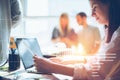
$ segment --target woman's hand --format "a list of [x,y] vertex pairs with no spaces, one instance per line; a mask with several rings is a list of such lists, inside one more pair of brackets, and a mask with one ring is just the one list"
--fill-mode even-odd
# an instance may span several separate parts
[[39,56],[34,56],[33,59],[34,57],[35,66],[37,71],[40,72],[47,73],[51,73],[55,70],[53,68],[52,70],[53,64],[50,60],[43,58],[37,57]]
[[34,58],[35,66],[38,72],[49,73],[53,73],[62,74],[66,75],[73,76],[73,73],[74,69],[73,68],[62,65],[59,64],[54,62],[51,60],[43,58],[40,58],[36,56],[32,57]]

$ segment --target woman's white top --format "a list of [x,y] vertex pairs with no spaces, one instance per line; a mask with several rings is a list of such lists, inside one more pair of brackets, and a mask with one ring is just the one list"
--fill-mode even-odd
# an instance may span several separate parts
[[[106,79],[106,78],[110,73],[113,68],[118,62],[119,61],[120,63],[120,26],[114,33],[110,42],[106,44],[106,43],[103,45],[101,50],[102,50],[99,55],[98,57],[97,55],[98,60],[94,58],[96,58],[96,57],[89,59],[89,63],[84,65],[85,64],[79,64],[75,65],[74,74],[74,78],[73,76],[74,80],[109,80],[107,79],[109,78]],[[120,73],[116,73],[114,76],[114,72],[112,77],[108,77],[110,78],[110,80],[118,80],[119,77],[120,79]],[[90,59],[91,61],[91,62],[90,64]],[[105,52],[105,57],[104,55]]]

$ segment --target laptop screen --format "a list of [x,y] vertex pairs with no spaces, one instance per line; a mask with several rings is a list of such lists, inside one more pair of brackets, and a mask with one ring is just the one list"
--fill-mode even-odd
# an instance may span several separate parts
[[16,38],[16,42],[19,54],[22,60],[23,64],[25,68],[26,69],[27,69],[33,66],[34,64],[33,58],[33,54],[38,55],[36,56],[42,57],[43,56],[41,51],[40,48],[39,44],[38,43],[36,38]]

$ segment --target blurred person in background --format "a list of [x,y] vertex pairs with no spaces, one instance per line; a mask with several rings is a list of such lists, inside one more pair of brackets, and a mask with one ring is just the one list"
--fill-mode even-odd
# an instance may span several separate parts
[[9,49],[8,51],[9,47],[9,40],[10,36],[11,28],[17,26],[18,25],[18,21],[19,23],[21,19],[21,13],[20,4],[20,0],[0,0],[0,66],[4,65],[8,58]]
[[69,27],[69,18],[67,13],[62,13],[60,16],[59,23],[59,27],[55,27],[52,33],[52,41],[55,42],[61,42],[65,43],[67,47],[70,47],[75,44],[76,41],[75,41],[77,37],[76,32],[75,34],[74,30]]
[[100,46],[101,40],[100,33],[98,28],[88,24],[87,21],[87,17],[86,13],[82,12],[81,12],[77,14],[76,17],[77,23],[82,26],[82,30],[78,33],[78,41],[79,39],[78,44],[81,44],[84,50],[86,55],[90,55],[89,54],[91,55],[97,53],[98,50]]

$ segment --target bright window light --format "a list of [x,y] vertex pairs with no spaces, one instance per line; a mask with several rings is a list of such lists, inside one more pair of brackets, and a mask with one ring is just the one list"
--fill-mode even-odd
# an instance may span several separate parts
[[48,14],[48,0],[27,0],[27,7],[26,11],[27,9],[26,13],[27,11],[27,16],[47,16]]

